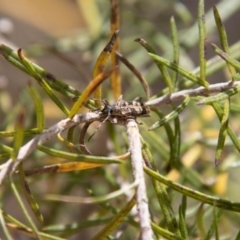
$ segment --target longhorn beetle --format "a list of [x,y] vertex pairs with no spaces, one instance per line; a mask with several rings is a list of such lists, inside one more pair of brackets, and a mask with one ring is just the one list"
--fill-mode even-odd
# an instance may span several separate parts
[[133,101],[124,101],[122,98],[122,94],[117,101],[117,102],[111,105],[109,103],[106,99],[102,100],[104,107],[101,111],[102,114],[107,116],[99,125],[95,130],[93,134],[89,137],[88,141],[89,141],[101,126],[104,123],[111,117],[115,118],[128,119],[136,119],[136,117],[148,117],[150,112],[150,111],[149,107],[145,106],[143,102],[142,103],[142,98],[140,97],[135,98]]
[[149,116],[150,109],[148,107],[144,106],[144,104],[141,100],[143,99],[140,97],[135,98],[133,101],[128,102],[123,100],[121,95],[115,104],[110,105],[106,99],[104,101],[103,99],[104,106],[105,105],[101,112],[104,114],[106,114],[109,116],[116,117],[120,117],[125,119],[130,118],[134,118],[138,117]]

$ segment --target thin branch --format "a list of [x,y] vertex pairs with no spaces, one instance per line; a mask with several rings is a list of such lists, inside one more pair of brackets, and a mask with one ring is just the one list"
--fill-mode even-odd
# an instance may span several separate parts
[[16,169],[19,164],[37,148],[38,144],[42,144],[46,142],[51,138],[61,132],[69,128],[85,122],[92,122],[97,120],[100,121],[101,119],[101,112],[87,112],[89,113],[75,115],[73,119],[69,119],[69,118],[62,120],[57,123],[49,128],[41,134],[38,135],[32,139],[22,147],[20,149],[17,157],[15,161],[14,162],[11,158],[6,162],[4,164],[0,165],[0,185],[8,173],[13,173]]
[[139,182],[136,192],[137,206],[141,230],[141,234],[140,239],[143,240],[147,240],[152,239],[153,235],[150,222],[150,215],[148,207],[148,200],[146,192],[146,188],[145,184],[143,168],[143,159],[142,155],[140,137],[139,132],[138,125],[134,119],[131,119],[127,121],[127,132],[129,140],[129,143],[131,155],[131,161],[133,169],[133,172],[135,180]]
[[150,89],[146,79],[144,77],[130,62],[126,59],[123,55],[116,51],[117,52],[115,52],[118,57],[122,63],[124,63],[127,68],[129,68],[130,72],[131,70],[132,72],[138,79],[143,87],[144,90],[146,94],[147,99],[151,98],[150,97]]
[[190,89],[177,92],[170,94],[165,95],[160,97],[153,100],[148,101],[144,104],[147,106],[159,106],[176,102],[182,101],[184,100],[186,95],[187,95],[191,97],[202,96],[206,96],[209,94],[222,92],[228,90],[232,88],[240,85],[240,81],[237,81],[233,83],[230,81],[228,82],[220,83],[209,85],[209,88],[199,87],[195,89]]

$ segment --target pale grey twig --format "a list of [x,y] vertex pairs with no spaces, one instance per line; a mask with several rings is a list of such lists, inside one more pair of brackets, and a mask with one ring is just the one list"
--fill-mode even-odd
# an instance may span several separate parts
[[68,118],[60,121],[46,130],[42,133],[36,136],[27,143],[22,147],[20,149],[18,153],[17,159],[14,161],[10,159],[6,162],[4,164],[0,165],[0,185],[8,173],[13,173],[16,169],[19,164],[37,148],[38,144],[42,144],[48,141],[49,139],[65,130],[84,122],[92,122],[97,120],[101,120],[101,112],[87,112],[89,113],[75,115],[73,119]]
[[137,122],[133,119],[129,119],[126,125],[127,129],[127,133],[129,140],[129,148],[131,155],[131,161],[133,169],[134,179],[140,183],[137,187],[136,192],[137,208],[138,212],[141,231],[141,235],[140,238],[142,240],[149,240],[153,238],[153,235],[151,227],[150,219],[150,215],[148,205],[148,200],[146,192],[146,188],[145,184],[143,166],[143,159],[142,155],[140,137],[139,130]]
[[220,83],[208,85],[210,86],[208,88],[200,87],[193,89],[184,90],[170,94],[167,94],[158,98],[151,100],[148,101],[144,104],[147,106],[159,106],[176,102],[183,101],[187,95],[191,97],[202,96],[206,96],[213,93],[219,93],[228,90],[232,88],[240,85],[240,81],[236,81],[233,83],[229,81],[229,82]]

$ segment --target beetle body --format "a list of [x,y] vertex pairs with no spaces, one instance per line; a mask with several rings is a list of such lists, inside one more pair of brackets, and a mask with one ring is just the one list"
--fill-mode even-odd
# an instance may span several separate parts
[[104,105],[105,105],[102,111],[100,111],[104,114],[115,117],[129,118],[133,118],[140,117],[149,116],[150,109],[143,104],[145,103],[142,102],[140,97],[128,102],[123,100],[121,96],[116,103],[111,105],[109,104],[107,100],[103,100]]

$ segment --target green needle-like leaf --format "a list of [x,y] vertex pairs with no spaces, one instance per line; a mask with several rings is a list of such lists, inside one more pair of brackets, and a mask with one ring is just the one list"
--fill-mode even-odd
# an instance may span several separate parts
[[204,239],[206,235],[205,231],[204,220],[204,204],[201,204],[197,212],[196,217],[197,226],[200,233],[201,239]]
[[189,240],[187,228],[185,220],[182,206],[180,204],[179,209],[179,226],[182,238],[187,240],[188,238]]
[[38,229],[37,228],[27,210],[22,200],[14,183],[12,180],[13,179],[10,179],[11,183],[11,188],[20,207],[24,215],[31,227],[35,237],[40,238],[39,235]]
[[204,0],[199,0],[198,5],[198,20],[199,38],[199,53],[200,71],[200,75],[201,85],[207,88],[209,84],[208,83],[206,80],[206,26],[205,21],[204,4]]
[[[240,152],[240,142],[238,138],[234,133],[231,127],[229,125],[227,129],[228,133],[228,134],[237,150]],[[221,121],[223,114],[223,113],[219,105],[220,104],[213,103],[212,105],[217,114],[220,121]]]
[[[22,61],[16,51],[15,51],[9,47],[3,44],[1,45],[0,46],[0,53],[5,59],[18,68],[26,73],[31,75],[34,78],[36,75],[36,73],[43,79],[48,82],[49,85],[54,89],[62,94],[71,98],[75,97],[80,95],[80,92],[75,89],[59,79],[58,79],[51,74],[46,71],[42,68],[40,67],[36,64],[31,62],[31,67],[32,69],[33,67],[33,71],[29,72],[28,68],[22,63]],[[25,61],[29,61],[30,65],[30,61],[26,58],[24,57]]]
[[182,206],[182,215],[185,220],[186,217],[187,203],[187,198],[184,194],[182,197],[181,208]]
[[186,96],[185,99],[182,104],[181,104],[176,108],[169,114],[159,121],[153,124],[149,129],[149,130],[153,130],[162,126],[166,123],[177,117],[185,108],[188,104],[190,100],[190,97],[188,96]]
[[38,145],[38,149],[52,156],[58,157],[74,161],[84,162],[97,163],[101,164],[105,164],[118,163],[116,164],[122,163],[122,161],[112,158],[95,156],[91,156],[79,154],[70,153],[54,149],[49,148],[42,145]]
[[212,44],[212,46],[214,50],[216,53],[217,54],[225,61],[229,64],[233,66],[235,69],[236,67],[236,70],[240,71],[240,63],[236,60],[223,51],[214,44]]
[[232,88],[231,88],[228,90],[222,93],[217,94],[213,96],[204,98],[196,103],[199,105],[208,104],[216,103],[220,101],[222,101],[231,97],[232,96],[233,96],[239,93],[240,91],[240,85],[237,86]]
[[[160,183],[155,180],[157,179],[151,178],[157,198],[163,214],[166,221],[167,226],[169,230],[170,231],[178,236],[180,236],[180,232],[178,226],[177,220],[176,220],[174,212],[170,202],[170,197],[167,192],[164,186]],[[145,164],[152,166],[150,167],[156,171],[157,171],[157,168],[153,158],[150,151],[148,149],[146,144],[142,138],[142,143],[144,146],[143,154],[143,158],[148,160],[151,164]]]
[[[179,49],[178,36],[176,23],[174,17],[172,16],[170,20],[171,31],[173,46],[173,63],[178,65],[179,63],[179,51],[180,51]],[[178,78],[178,72],[174,71],[173,70],[172,79],[173,85],[176,86],[177,76]]]
[[221,214],[222,216],[223,211],[221,210],[219,210],[215,207],[213,207],[213,220],[211,224],[204,240],[208,240],[212,239],[212,237],[215,230],[215,239],[219,239],[217,235],[218,235],[218,229],[217,225],[219,221]]
[[116,214],[114,218],[106,225],[105,226],[99,233],[92,238],[92,240],[95,240],[104,239],[109,235],[119,226],[129,213],[133,207],[134,207],[136,203],[136,199],[134,195],[131,200],[126,204],[118,214]]
[[37,128],[40,134],[44,129],[45,121],[44,111],[41,97],[40,96],[38,93],[38,92],[30,82],[29,81],[28,87],[29,85],[29,92],[34,102],[35,111],[36,115],[37,124]]
[[10,233],[6,225],[6,221],[5,221],[2,209],[2,205],[1,207],[2,204],[0,204],[0,219],[1,227],[4,233],[7,240],[14,240],[10,234]]
[[176,164],[180,158],[181,139],[181,126],[180,122],[179,115],[174,119],[174,136],[172,144],[172,148],[170,154],[170,159],[172,166],[175,166],[175,168],[177,164]]
[[217,209],[215,206],[213,209],[214,216],[214,220],[215,234],[215,239],[217,240],[221,239],[219,237],[219,231],[218,226],[219,218],[220,214],[218,213],[222,211],[217,211]]
[[[229,49],[228,41],[227,36],[224,25],[223,24],[221,18],[217,9],[216,6],[213,6],[213,11],[215,19],[215,20],[217,27],[220,39],[221,45],[224,51],[228,54],[230,54]],[[231,76],[232,77],[232,81],[234,81],[234,77],[236,73],[235,69],[228,63],[227,64],[228,68]]]
[[[174,90],[174,85],[167,70],[164,65],[159,62],[160,61],[155,61],[155,62],[161,73],[165,82],[169,89],[169,91],[171,94]],[[156,54],[156,53],[150,45],[143,39],[136,39],[135,41],[140,43],[148,52],[149,53]]]
[[177,183],[171,181],[162,175],[146,167],[144,167],[145,172],[157,180],[171,188],[187,196],[200,201],[203,203],[209,204],[216,207],[227,210],[232,211],[240,212],[240,203],[227,200],[205,194],[202,193],[186,187]]
[[22,186],[27,200],[33,212],[37,219],[41,222],[43,222],[43,217],[41,213],[38,205],[37,202],[34,197],[25,178],[24,171],[23,172],[22,162],[19,166],[19,175]]
[[46,81],[40,77],[38,73],[36,72],[34,67],[33,66],[32,62],[25,58],[22,54],[21,49],[19,49],[18,54],[20,59],[22,63],[26,68],[28,71],[29,75],[33,76],[38,82],[39,84],[45,91],[49,96],[63,112],[67,115],[68,115],[68,110],[66,107],[53,92],[51,88],[47,82],[48,81]]
[[158,62],[173,70],[174,71],[178,72],[180,74],[184,77],[188,79],[196,84],[202,85],[202,81],[201,80],[198,76],[187,70],[183,68],[177,64],[171,62],[166,59],[163,58],[157,55],[150,53],[149,54],[153,59],[156,62]]
[[22,110],[17,117],[15,129],[16,129],[14,139],[14,148],[12,154],[12,159],[15,160],[16,160],[19,151],[23,143],[24,135],[24,128],[25,116],[25,112],[26,111]]
[[219,133],[217,147],[215,157],[215,165],[217,166],[219,161],[222,154],[223,149],[225,142],[227,134],[228,123],[229,115],[229,99],[226,99],[224,105],[223,114],[221,122],[221,125]]
[[178,235],[168,231],[169,230],[164,229],[152,222],[151,224],[152,228],[154,231],[155,232],[162,236],[163,237],[165,238],[163,239],[172,240],[184,240],[186,239],[179,236]]

